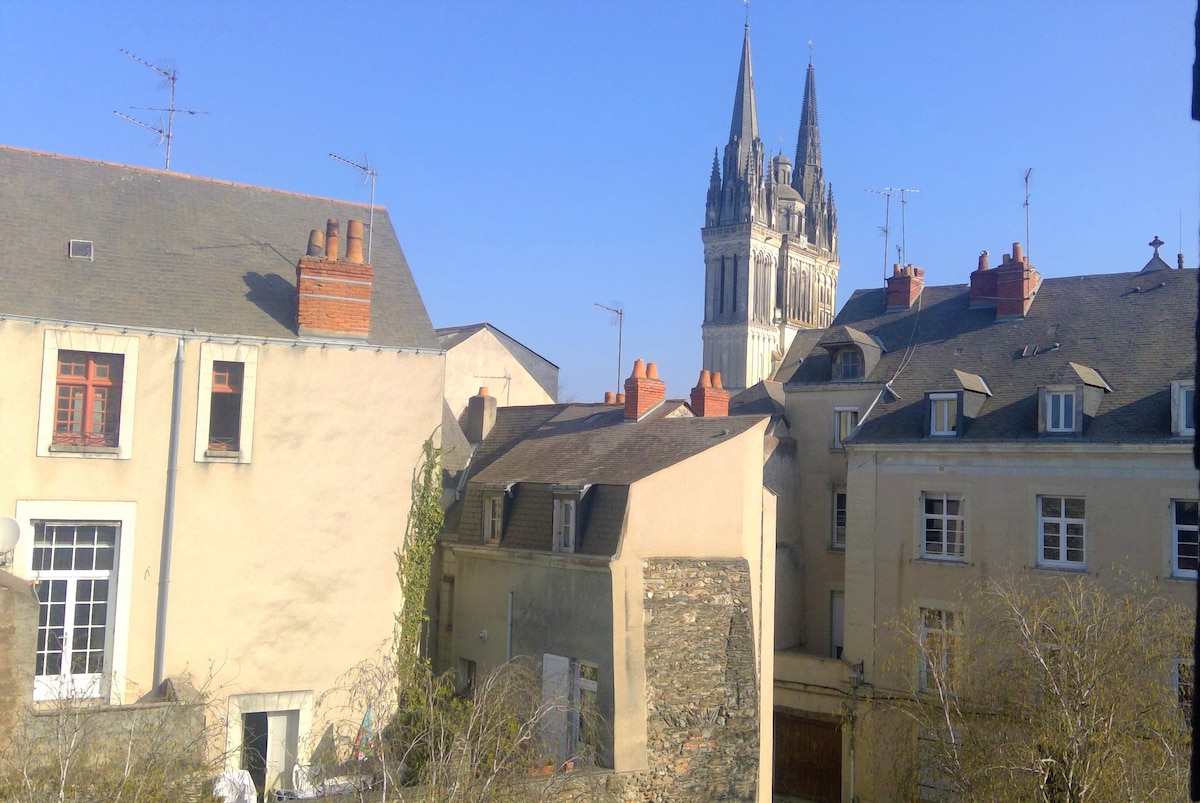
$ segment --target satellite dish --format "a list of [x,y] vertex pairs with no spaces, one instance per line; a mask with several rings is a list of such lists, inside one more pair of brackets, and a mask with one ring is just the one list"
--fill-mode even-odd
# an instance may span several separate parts
[[0,517],[0,553],[9,552],[13,550],[18,542],[20,535],[20,525],[16,519],[9,517]]

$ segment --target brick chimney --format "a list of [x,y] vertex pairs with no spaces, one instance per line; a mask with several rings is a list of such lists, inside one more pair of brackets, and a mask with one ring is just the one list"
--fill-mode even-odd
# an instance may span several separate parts
[[634,364],[631,376],[625,380],[624,417],[626,421],[637,421],[644,417],[647,413],[656,408],[665,400],[665,384],[658,377],[656,363],[645,364],[643,360],[637,359]]
[[697,386],[692,389],[690,395],[691,407],[696,417],[720,417],[728,415],[729,401],[729,393],[721,385],[720,373],[707,370],[701,370]]
[[897,262],[893,269],[893,276],[887,278],[886,307],[888,312],[904,309],[909,309],[920,295],[924,284],[924,269],[915,266],[910,263],[902,267]]
[[479,393],[469,399],[464,434],[470,444],[479,444],[486,438],[492,429],[496,421],[497,399],[488,395],[488,387],[479,387]]
[[346,258],[338,260],[339,227],[337,219],[329,218],[324,237],[319,230],[311,231],[306,255],[301,257],[297,265],[297,334],[342,337],[366,340],[370,327],[370,310],[373,268],[362,261],[362,221],[348,220]]
[[1020,243],[1016,241],[1013,245],[1011,256],[1006,254],[1003,263],[995,269],[996,297],[996,319],[1024,317],[1032,303],[1041,283],[1040,275],[1023,254]]
[[995,271],[989,271],[988,250],[982,250],[979,256],[977,268],[970,276],[970,308],[994,307],[996,303],[996,279],[997,275]]

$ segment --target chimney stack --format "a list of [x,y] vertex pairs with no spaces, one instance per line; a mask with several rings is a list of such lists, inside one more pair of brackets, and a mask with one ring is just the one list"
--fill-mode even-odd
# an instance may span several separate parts
[[636,421],[641,419],[648,413],[659,406],[665,399],[665,385],[658,377],[656,363],[645,364],[643,360],[636,359],[630,376],[625,382],[624,417],[626,421]]
[[319,230],[311,231],[306,253],[297,263],[297,334],[352,338],[366,340],[370,329],[370,311],[373,270],[371,265],[362,262],[362,221],[348,220],[347,231],[347,259],[337,259],[339,235],[338,221],[330,217],[323,239]]
[[913,304],[922,292],[924,281],[924,269],[915,266],[910,263],[902,267],[897,262],[893,269],[893,275],[887,279],[886,306],[888,312],[911,308]]
[[990,253],[986,250],[982,250],[979,256],[977,269],[971,274],[970,281],[969,308],[975,308],[994,307],[996,303],[996,279],[997,273],[989,270],[988,258]]
[[995,269],[995,302],[997,319],[1008,319],[1025,317],[1041,284],[1041,276],[1023,254],[1020,243],[1014,242],[1011,256],[1005,254],[1005,261]]
[[611,391],[605,391],[604,395],[604,399],[603,403],[606,405],[612,405],[616,403],[616,396],[615,392]]
[[720,374],[716,372],[711,373],[707,370],[701,370],[697,385],[692,389],[690,396],[692,410],[697,417],[719,417],[728,415],[729,399],[729,393],[721,387]]
[[496,421],[497,399],[488,395],[488,387],[480,387],[478,395],[471,397],[468,401],[466,424],[464,433],[469,443],[474,444],[479,444],[485,439],[492,429]]

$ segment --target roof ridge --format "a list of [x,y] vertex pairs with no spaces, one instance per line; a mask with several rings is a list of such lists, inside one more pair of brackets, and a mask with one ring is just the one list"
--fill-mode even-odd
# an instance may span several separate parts
[[[331,197],[282,189],[212,177],[195,175],[172,170],[148,167],[87,157],[0,144],[0,153],[6,151],[121,168],[184,179],[241,188],[258,190],[278,194],[317,200],[330,201],[368,208],[371,204]],[[377,210],[387,210],[386,206],[378,203],[373,206]]]

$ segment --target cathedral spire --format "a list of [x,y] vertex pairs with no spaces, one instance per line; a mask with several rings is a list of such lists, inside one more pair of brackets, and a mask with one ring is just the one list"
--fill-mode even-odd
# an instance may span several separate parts
[[803,105],[798,135],[795,164],[795,178],[794,185],[808,203],[822,196],[819,186],[821,175],[821,156],[817,106],[813,65],[810,61],[807,69]]
[[750,50],[749,28],[747,24],[745,29],[743,45],[734,102],[734,106],[730,132],[730,142],[737,141],[747,147],[758,138],[758,129]]

